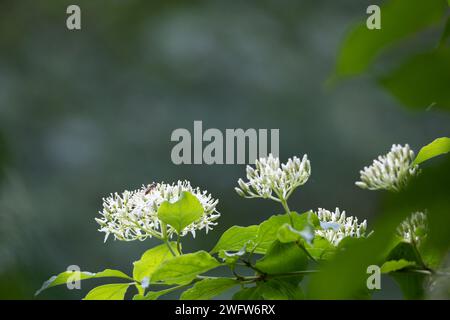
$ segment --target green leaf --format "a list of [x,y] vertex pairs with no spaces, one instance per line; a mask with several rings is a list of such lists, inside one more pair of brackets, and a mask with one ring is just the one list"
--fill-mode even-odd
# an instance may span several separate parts
[[184,191],[178,201],[171,203],[168,201],[163,202],[160,206],[158,210],[158,218],[163,222],[171,226],[180,234],[184,228],[201,218],[204,211],[203,207],[200,202],[195,196],[188,192]]
[[266,300],[304,300],[304,295],[300,287],[294,283],[284,280],[278,279],[274,279],[263,283],[259,287],[259,294]]
[[261,294],[260,293],[260,287],[258,286],[252,286],[254,287],[244,288],[235,293],[232,298],[234,300],[262,300],[263,298]]
[[221,250],[230,251],[238,251],[245,245],[250,241],[254,241],[256,238],[259,226],[254,225],[246,227],[237,226],[233,226],[223,233],[215,247],[211,250],[211,254],[217,253]]
[[166,261],[156,269],[151,277],[151,283],[160,282],[167,284],[186,284],[191,282],[198,275],[220,266],[220,263],[208,253],[204,251],[199,251],[197,252],[178,256]]
[[401,241],[390,251],[387,258],[386,257],[386,261],[395,260],[404,260],[413,262],[417,263],[421,263],[417,256],[417,254],[412,244],[405,242]]
[[328,240],[322,237],[316,236],[314,240],[312,245],[310,245],[306,244],[305,247],[309,254],[316,260],[326,260],[332,257],[333,255],[336,251],[336,247],[331,244]]
[[187,290],[181,295],[180,300],[208,300],[224,292],[238,284],[239,284],[239,281],[233,279],[221,278],[215,279],[205,279],[195,283],[193,287]]
[[420,274],[398,273],[392,273],[391,275],[399,285],[402,292],[406,300],[407,299],[423,299],[425,294],[425,289],[424,284],[426,279],[426,275]]
[[127,290],[130,285],[128,282],[124,284],[110,284],[99,286],[93,289],[87,294],[83,300],[123,300]]
[[247,251],[246,249],[247,245],[244,245],[239,251],[235,252],[228,252],[224,250],[221,250],[218,255],[223,261],[233,269],[235,268],[235,265],[237,261],[238,261],[240,257],[244,256]]
[[[391,275],[394,279],[399,285],[406,299],[419,299],[423,298],[425,290],[424,289],[424,282],[426,278],[425,275],[420,274],[398,273],[392,273]],[[389,254],[386,260],[388,261],[395,260],[402,260],[410,262],[414,264],[420,264],[420,260],[412,244],[404,242],[400,242]]]
[[83,271],[66,271],[59,274],[50,278],[50,279],[43,283],[42,287],[37,291],[36,291],[35,295],[40,294],[43,290],[59,285],[67,284],[68,282],[91,279],[96,278],[108,278],[106,277],[119,278],[129,280],[134,280],[124,273],[118,270],[106,269],[98,273],[94,273]]
[[[141,259],[133,263],[134,267],[133,272],[133,278],[138,281],[142,281],[146,277],[150,278],[154,271],[164,262],[168,260],[174,258],[170,251],[166,243],[155,247],[148,250],[142,255]],[[175,251],[176,249],[176,243],[174,242],[169,243]]]
[[255,267],[265,273],[270,274],[278,274],[285,273],[307,269],[306,268],[308,261],[307,257],[305,253],[297,244],[293,243],[282,243],[278,241],[274,241],[272,245],[267,252],[265,256],[256,262]]
[[173,292],[174,290],[173,288],[169,288],[169,289],[158,291],[148,291],[145,295],[141,294],[136,294],[133,298],[133,300],[157,300],[160,296]]
[[344,41],[337,60],[336,73],[337,76],[350,76],[359,74],[365,71],[381,51],[400,40],[440,21],[447,9],[445,3],[441,0],[397,0],[390,1],[381,7],[381,30],[369,30],[366,25],[366,22],[361,23],[351,30]]
[[450,81],[450,48],[442,47],[441,49],[426,53],[417,55],[408,60],[398,68],[391,73],[380,80],[381,84],[403,104],[411,108],[423,110],[430,107],[450,110],[450,91],[448,88]]
[[442,137],[434,140],[434,141],[427,145],[422,148],[419,152],[415,160],[414,159],[414,164],[418,164],[423,163],[423,162],[435,157],[450,152],[450,138],[446,137]]
[[[256,247],[255,252],[264,254],[274,241],[278,239],[278,230],[285,224],[290,224],[291,220],[288,214],[284,214],[282,215],[276,215],[272,216],[267,220],[261,223],[259,227],[256,239]],[[311,211],[310,211],[300,214],[296,212],[291,212],[290,215],[294,224],[295,230],[303,230],[307,225],[315,227],[319,227],[320,223],[317,216]]]
[[448,17],[443,31],[441,37],[440,41],[439,46],[444,46],[446,44],[447,40],[450,36],[450,17]]
[[388,273],[398,271],[408,267],[416,265],[416,263],[412,261],[409,261],[402,259],[398,260],[395,260],[387,261],[382,265],[381,270],[382,273]]
[[258,283],[258,285],[248,288],[242,289],[234,294],[233,300],[295,300],[300,300],[304,299],[304,295],[300,287],[296,283],[289,280],[279,279],[273,279],[268,281]]
[[265,253],[271,245],[277,238],[279,228],[286,223],[290,223],[289,215],[285,214],[283,215],[276,215],[271,217],[267,220],[260,224],[257,235],[256,241],[257,245],[256,246],[257,250],[261,253]]
[[290,224],[285,224],[279,228],[277,236],[278,236],[278,240],[283,243],[296,242],[302,240],[306,241],[306,243],[311,243],[314,238],[314,231],[313,227],[309,225],[305,226],[302,230],[297,230],[293,228]]

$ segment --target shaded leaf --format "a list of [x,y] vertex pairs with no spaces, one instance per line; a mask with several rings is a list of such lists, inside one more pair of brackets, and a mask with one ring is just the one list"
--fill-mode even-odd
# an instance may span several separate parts
[[328,240],[322,237],[316,236],[314,240],[312,245],[305,245],[305,247],[309,254],[316,260],[325,260],[331,258],[334,253],[335,253],[336,249],[336,247],[331,244]]
[[304,295],[300,287],[294,283],[280,279],[275,279],[262,283],[259,287],[259,294],[266,300],[300,300],[304,299]]
[[258,269],[265,273],[270,274],[278,274],[291,272],[295,271],[304,270],[308,264],[308,260],[305,252],[294,243],[282,243],[276,240],[269,249],[264,257],[257,261],[255,265]]
[[244,288],[235,293],[232,298],[234,300],[262,300],[263,298],[260,292],[260,287],[256,286],[252,286],[254,287]]
[[446,4],[441,0],[397,0],[390,1],[381,7],[381,30],[369,30],[366,25],[366,22],[361,23],[351,30],[344,41],[337,60],[336,73],[337,76],[348,76],[360,74],[365,71],[381,51],[391,45],[400,40],[440,21],[446,10]]
[[215,279],[205,279],[195,283],[193,287],[183,292],[179,300],[208,300],[218,295],[239,284],[239,281],[233,279],[221,278]]
[[380,80],[382,85],[404,105],[413,108],[423,110],[430,107],[442,108],[450,110],[450,90],[448,89],[450,81],[450,48],[444,48],[428,53],[417,55],[407,61],[397,69]]
[[399,273],[393,273],[391,275],[399,285],[401,290],[403,294],[406,299],[423,299],[425,292],[424,284],[426,279],[426,275],[421,274]]

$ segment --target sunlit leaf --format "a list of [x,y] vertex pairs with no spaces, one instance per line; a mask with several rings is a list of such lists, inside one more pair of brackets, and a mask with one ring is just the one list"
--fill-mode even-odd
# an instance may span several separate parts
[[118,270],[106,269],[98,273],[94,273],[83,271],[66,271],[59,274],[55,276],[53,276],[42,285],[42,287],[34,294],[36,295],[40,294],[44,290],[56,286],[66,284],[73,281],[78,280],[84,280],[96,278],[119,278],[129,280],[134,280],[124,273]]
[[394,260],[388,261],[383,264],[381,268],[381,272],[384,273],[388,273],[401,270],[405,268],[410,267],[416,265],[416,263],[412,261],[409,261],[402,259],[398,260]]
[[[141,259],[133,263],[134,267],[133,272],[133,278],[138,281],[142,281],[146,277],[150,278],[153,272],[164,262],[168,260],[173,258],[173,256],[166,244],[163,244],[147,250],[142,256]],[[175,251],[176,249],[176,243],[172,242],[170,244]]]
[[220,266],[220,263],[208,253],[204,251],[199,251],[197,252],[178,256],[166,261],[156,269],[151,277],[151,283],[160,282],[167,284],[185,284],[190,282],[198,275]]
[[414,164],[419,164],[430,159],[443,154],[450,152],[450,138],[446,137],[442,137],[442,138],[435,139],[434,141],[427,145],[422,148],[419,152],[415,160],[414,159]]
[[123,300],[127,290],[130,285],[126,283],[124,284],[110,284],[99,286],[93,289],[87,294],[83,300]]
[[255,241],[259,226],[255,225],[250,226],[246,227],[237,226],[233,226],[223,233],[218,242],[215,246],[211,251],[212,254],[221,251],[219,250],[232,251],[238,251],[245,245],[250,241]]
[[163,222],[169,225],[175,229],[177,233],[181,233],[183,229],[192,223],[198,220],[202,215],[204,211],[203,207],[200,202],[195,196],[188,192],[184,191],[178,201],[171,203],[168,201],[163,202],[160,206],[158,210],[158,218]]

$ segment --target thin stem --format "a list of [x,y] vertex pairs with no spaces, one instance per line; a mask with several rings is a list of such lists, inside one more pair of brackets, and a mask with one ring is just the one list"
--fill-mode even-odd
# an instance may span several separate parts
[[182,256],[182,251],[181,247],[180,238],[179,234],[177,234],[177,250],[180,256],[181,254]]
[[244,264],[244,265],[260,274],[266,274],[260,270],[256,267],[249,261],[241,259],[240,259]]
[[164,241],[169,249],[169,250],[173,256],[177,256],[176,252],[175,252],[170,244],[171,243],[167,240],[169,239],[165,239]]
[[288,277],[300,275],[304,275],[317,273],[320,271],[316,270],[302,270],[304,271],[286,272],[288,273],[272,274],[266,275],[265,279],[275,278],[282,277]]
[[165,223],[161,223],[162,239],[166,244],[169,249],[169,250],[173,256],[177,256],[177,255],[170,244],[167,233],[167,225]]
[[291,226],[294,227],[294,223],[291,215],[291,212],[288,206],[287,202],[284,198],[280,198],[280,201],[283,207],[286,212],[286,213],[289,217]]

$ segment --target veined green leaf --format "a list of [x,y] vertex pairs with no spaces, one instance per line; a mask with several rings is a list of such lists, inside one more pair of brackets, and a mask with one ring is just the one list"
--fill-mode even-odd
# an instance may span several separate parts
[[123,283],[119,284],[110,284],[99,286],[93,289],[87,294],[83,300],[123,300],[127,290],[130,285],[129,283]]
[[311,225],[307,225],[301,230],[294,229],[290,224],[285,224],[279,228],[278,233],[278,240],[283,243],[294,242],[298,241],[303,240],[307,243],[311,244],[313,239],[314,239],[314,230],[312,226]]
[[263,298],[261,294],[260,293],[260,287],[258,286],[252,286],[254,287],[244,288],[235,293],[232,298],[234,300],[263,300]]
[[162,282],[166,284],[186,284],[190,282],[198,275],[220,266],[220,263],[208,253],[204,251],[199,251],[197,252],[178,256],[166,261],[155,270],[151,278],[151,283]]
[[[168,260],[174,258],[166,244],[163,244],[147,250],[142,256],[141,259],[133,263],[134,267],[133,272],[133,278],[138,281],[142,281],[146,277],[150,278],[153,272],[164,262]],[[171,242],[170,244],[175,251],[176,249],[176,242]]]
[[270,274],[275,274],[286,273],[295,271],[304,270],[309,262],[305,253],[297,244],[293,243],[282,243],[276,240],[269,249],[264,257],[257,261],[255,265],[258,269],[265,273]]
[[118,270],[106,269],[98,273],[94,273],[83,271],[66,271],[59,274],[50,278],[50,279],[43,283],[42,287],[37,291],[36,291],[35,295],[40,294],[43,290],[59,285],[67,284],[69,282],[91,279],[96,278],[104,278],[108,277],[115,278],[119,278],[129,280],[134,280],[124,273]]
[[259,294],[266,300],[304,300],[304,295],[301,289],[297,284],[292,282],[288,280],[277,279],[273,279],[263,283],[259,287]]
[[369,30],[366,25],[365,21],[359,24],[353,29],[349,33],[344,41],[337,60],[336,73],[337,76],[350,76],[359,74],[364,72],[382,50],[400,40],[440,21],[447,9],[445,2],[441,0],[397,0],[390,1],[381,7],[381,30]]
[[262,282],[255,286],[248,288],[244,288],[239,291],[233,296],[233,300],[299,300],[304,299],[304,295],[301,289],[296,282],[292,282],[291,280],[277,279],[273,279],[266,282]]
[[[256,247],[259,252],[262,253],[266,252],[273,242],[278,239],[278,232],[281,227],[286,224],[291,224],[291,220],[288,214],[281,215],[275,215],[271,217],[267,220],[260,224],[256,240]],[[307,227],[305,226],[319,227],[320,225],[318,218],[312,211],[310,211],[300,214],[296,212],[291,212],[290,215],[292,219],[295,229],[300,231]]]
[[259,227],[256,239],[256,247],[261,253],[265,253],[274,241],[277,240],[278,230],[280,227],[286,223],[290,223],[289,215],[285,214],[283,215],[275,215],[260,224]]
[[239,251],[245,245],[250,241],[255,241],[259,226],[255,225],[246,227],[234,226],[223,233],[218,242],[215,246],[211,251],[212,254],[216,253],[222,250],[229,251]]
[[309,254],[316,260],[325,260],[331,258],[336,251],[336,247],[331,244],[328,240],[322,237],[316,236],[312,244],[313,245],[310,245],[306,244],[305,247]]
[[430,159],[443,154],[450,152],[450,138],[446,137],[442,137],[434,140],[434,141],[427,145],[422,148],[419,152],[415,160],[414,159],[414,164],[419,164]]
[[408,267],[413,266],[416,264],[415,262],[402,259],[398,260],[393,260],[387,261],[382,265],[381,270],[382,273],[388,273],[401,270]]
[[181,196],[179,200],[173,203],[166,201],[161,204],[158,210],[158,218],[163,222],[169,225],[175,229],[177,233],[181,233],[183,229],[192,223],[200,219],[204,211],[203,207],[200,202],[195,196],[188,192],[184,191]]
[[233,252],[228,252],[224,250],[221,250],[218,255],[230,268],[234,269],[236,263],[239,259],[241,257],[245,255],[247,251],[247,245],[244,245],[239,251]]
[[183,292],[180,298],[182,300],[208,300],[218,295],[239,284],[239,281],[233,279],[221,278],[215,279],[205,279],[195,283],[193,287]]

